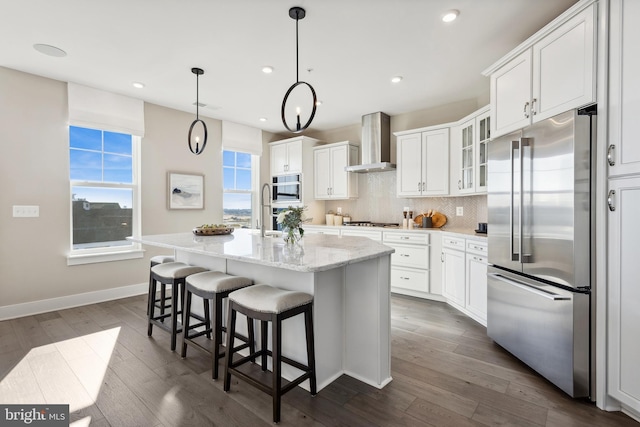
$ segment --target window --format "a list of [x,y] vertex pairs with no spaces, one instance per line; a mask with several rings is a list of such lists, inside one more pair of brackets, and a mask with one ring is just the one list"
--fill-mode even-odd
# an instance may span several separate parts
[[69,137],[71,212],[71,256],[114,253],[137,249],[137,245],[125,239],[137,233],[139,221],[138,182],[138,150],[140,143],[140,137],[119,133],[73,126],[69,127]]
[[253,221],[253,209],[256,199],[255,192],[257,176],[257,166],[259,157],[248,153],[224,150],[223,155],[223,222],[226,224],[239,226],[243,228],[251,228]]

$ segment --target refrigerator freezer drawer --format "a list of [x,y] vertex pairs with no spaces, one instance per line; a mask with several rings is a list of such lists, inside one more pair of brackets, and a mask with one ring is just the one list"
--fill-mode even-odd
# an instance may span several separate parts
[[487,333],[496,342],[564,391],[572,397],[585,397],[589,395],[589,295],[571,292],[532,280],[523,276],[509,273],[490,267],[488,279]]

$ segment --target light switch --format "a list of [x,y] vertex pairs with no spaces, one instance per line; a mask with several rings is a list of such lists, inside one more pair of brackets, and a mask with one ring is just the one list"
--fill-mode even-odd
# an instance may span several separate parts
[[463,207],[456,207],[456,214],[457,216],[461,216],[465,215],[463,213]]
[[28,205],[30,206],[22,205],[13,205],[13,217],[39,217],[39,205]]

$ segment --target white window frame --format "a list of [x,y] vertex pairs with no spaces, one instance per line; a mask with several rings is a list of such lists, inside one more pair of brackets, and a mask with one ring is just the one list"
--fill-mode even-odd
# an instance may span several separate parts
[[140,177],[141,165],[141,136],[131,135],[132,139],[132,183],[110,183],[87,181],[70,180],[70,188],[69,201],[70,213],[69,217],[70,223],[70,250],[67,256],[67,265],[79,265],[141,258],[145,255],[140,243],[132,242],[128,245],[109,247],[105,247],[78,249],[73,249],[73,187],[88,187],[121,188],[132,189],[133,202],[132,211],[132,235],[139,238],[141,234],[141,181]]
[[221,181],[223,184],[221,205],[222,215],[221,217],[224,218],[224,195],[236,193],[241,194],[246,194],[251,193],[251,203],[252,205],[250,225],[255,224],[259,217],[259,211],[256,210],[261,208],[258,193],[259,193],[260,181],[260,156],[258,155],[239,150],[229,149],[223,149],[222,151],[238,152],[251,155],[251,166],[252,176],[251,181],[252,187],[252,191],[242,190],[228,190],[224,189],[224,165],[221,169]]

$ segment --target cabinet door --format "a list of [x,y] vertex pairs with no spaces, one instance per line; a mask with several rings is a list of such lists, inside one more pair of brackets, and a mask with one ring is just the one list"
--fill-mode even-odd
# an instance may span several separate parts
[[472,254],[466,254],[466,309],[473,314],[482,320],[486,327],[487,305],[487,258]]
[[280,175],[286,173],[287,165],[287,143],[271,145],[270,149],[271,163],[271,175]]
[[422,196],[445,195],[449,195],[449,129],[446,128],[422,133],[423,170],[422,191]]
[[591,103],[595,101],[595,14],[593,5],[565,23],[533,46],[533,82],[532,117],[534,122],[546,119],[565,111]]
[[349,146],[347,145],[331,148],[330,154],[331,168],[330,166],[331,186],[330,198],[341,199],[345,199],[349,198],[348,177],[349,172],[345,172],[345,167],[348,166],[349,150]]
[[531,85],[532,69],[531,48],[520,55],[491,75],[490,82],[491,109],[493,116],[491,132],[493,138],[527,126],[531,122],[530,115]]
[[331,159],[330,154],[330,149],[316,149],[314,152],[314,195],[316,199],[326,199],[330,198],[331,177],[330,164]]
[[443,296],[452,302],[464,308],[465,303],[465,252],[444,248],[442,250],[442,260],[443,264],[442,273],[442,286]]
[[408,289],[409,290],[425,292],[429,292],[429,271],[427,270],[398,267],[392,266],[390,274],[390,284],[392,288]]
[[287,143],[287,173],[302,173],[303,157],[303,142],[301,138],[300,140],[294,141]]
[[491,112],[488,111],[476,117],[476,141],[475,164],[475,193],[486,193],[487,189],[488,167],[488,146],[490,138],[490,132]]
[[397,137],[397,194],[400,196],[420,196],[422,193],[422,183],[423,179],[422,172],[422,161],[423,157],[422,148],[422,136],[420,132],[415,134],[404,135]]
[[460,194],[473,193],[475,189],[474,181],[475,179],[474,165],[475,149],[475,120],[471,119],[458,127],[458,129],[461,144],[460,148],[461,152],[460,153],[461,159],[460,159],[458,188]]
[[640,145],[637,134],[636,121],[640,114],[640,71],[640,57],[637,53],[640,42],[640,26],[637,21],[640,16],[640,2],[633,0],[615,0],[610,3],[611,7],[609,74],[609,146],[608,150],[609,176],[619,176],[627,174],[640,173]]
[[609,180],[609,188],[616,194],[610,193],[615,210],[609,212],[608,225],[608,310],[608,390],[612,397],[640,412],[640,370],[637,365],[640,360],[640,341],[638,337],[638,325],[640,325],[640,287],[637,282],[640,275],[640,264],[637,259],[640,248],[640,222],[637,217],[640,210],[640,177]]

